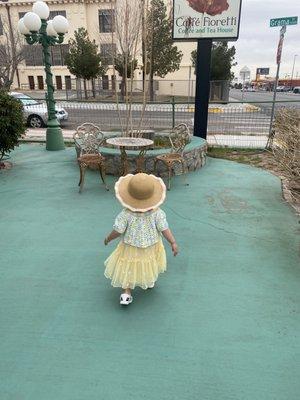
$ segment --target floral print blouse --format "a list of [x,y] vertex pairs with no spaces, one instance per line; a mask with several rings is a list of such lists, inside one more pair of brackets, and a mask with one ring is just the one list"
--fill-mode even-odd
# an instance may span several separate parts
[[114,230],[123,235],[123,242],[129,245],[141,248],[145,248],[153,245],[158,242],[162,231],[168,229],[168,225],[165,212],[159,208],[154,210],[143,213],[139,213],[133,212],[127,209],[123,209],[116,218],[113,228]]

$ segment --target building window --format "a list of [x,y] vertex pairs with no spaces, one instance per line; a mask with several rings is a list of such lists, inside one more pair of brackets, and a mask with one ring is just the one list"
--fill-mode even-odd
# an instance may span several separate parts
[[24,50],[25,58],[25,62],[27,66],[43,66],[43,60],[42,47],[38,45],[37,46],[33,45],[25,45],[25,52]]
[[51,47],[52,65],[55,66],[61,65],[65,65],[64,59],[65,61],[65,56],[68,52],[69,46],[66,44],[62,44],[64,45],[56,45]]
[[43,76],[37,76],[38,85],[38,89],[40,90],[44,90],[44,80]]
[[62,90],[62,78],[61,76],[57,76],[55,77],[56,85],[56,89],[58,90]]
[[0,35],[3,35],[3,24],[1,19],[1,15],[0,17]]
[[66,90],[71,90],[72,88],[71,76],[65,76],[65,86]]
[[109,88],[109,79],[108,75],[103,75],[102,78],[102,86],[103,90],[108,90]]
[[116,77],[113,75],[111,76],[112,90],[115,90],[116,86]]
[[[54,18],[54,17],[58,15],[62,15],[62,16],[66,17],[66,11],[64,10],[58,11],[59,10],[55,11],[50,11],[49,18],[48,18],[49,20]],[[27,12],[19,12],[18,15],[19,15],[19,19],[23,18],[26,13]]]
[[66,11],[64,10],[60,11],[50,11],[49,18],[50,19],[52,20],[55,16],[60,15],[64,16],[66,19]]
[[108,9],[110,10],[99,10],[99,27],[100,33],[109,33],[114,32],[114,10]]
[[[43,57],[42,48],[40,45],[26,45],[24,55],[25,53],[25,62],[27,66],[42,66],[44,65],[43,61]],[[58,66],[65,65],[64,60],[65,56],[68,52],[69,47],[67,44],[51,46],[51,62],[53,66]]]
[[62,65],[62,59],[60,46],[54,46],[51,48],[52,64],[53,66],[57,66]]
[[110,43],[106,44],[101,44],[100,47],[100,52],[103,57],[111,57],[116,54],[116,44]]
[[34,76],[28,76],[29,89],[30,88],[32,90],[36,89],[35,88]]
[[69,45],[67,44],[64,44],[60,45],[62,57],[62,65],[65,65],[65,58],[66,56],[69,52]]

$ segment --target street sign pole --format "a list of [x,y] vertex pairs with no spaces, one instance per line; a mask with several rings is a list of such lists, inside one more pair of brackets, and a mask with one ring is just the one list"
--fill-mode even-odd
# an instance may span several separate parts
[[292,17],[286,17],[271,19],[270,22],[270,27],[276,27],[280,26],[282,27],[280,31],[280,39],[278,44],[277,55],[277,71],[276,75],[274,92],[273,97],[273,101],[271,115],[270,125],[269,132],[269,136],[266,148],[268,148],[272,139],[273,120],[274,118],[275,108],[275,104],[277,92],[276,90],[278,85],[280,67],[282,50],[283,45],[284,35],[286,31],[286,26],[289,25],[297,25],[298,23],[298,16],[294,16]]
[[266,148],[268,148],[270,144],[270,140],[272,137],[273,124],[275,109],[275,105],[277,93],[277,89],[278,85],[280,68],[282,49],[283,45],[284,35],[286,31],[286,25],[283,25],[280,31],[280,37],[278,45],[277,54],[277,60],[276,58],[277,64],[277,69],[275,81],[274,91],[273,96],[273,100],[271,114],[270,121],[269,134],[269,138],[267,143]]

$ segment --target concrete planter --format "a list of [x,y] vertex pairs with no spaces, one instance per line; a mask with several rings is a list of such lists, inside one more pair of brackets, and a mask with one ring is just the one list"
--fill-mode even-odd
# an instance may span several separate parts
[[[200,168],[206,164],[207,142],[203,139],[193,136],[190,143],[185,147],[184,154],[186,167],[190,172]],[[106,158],[106,173],[109,174],[118,176],[120,173],[121,165],[120,150],[111,148],[101,147],[100,150],[101,154]],[[154,169],[154,163],[156,156],[163,154],[168,153],[170,149],[149,149],[145,156],[145,172],[152,173]],[[127,150],[129,170],[132,174],[136,169],[136,159],[139,153],[137,150]],[[160,162],[157,165],[158,174],[163,176],[168,173],[166,166]],[[176,175],[181,175],[181,169],[180,165],[176,165],[175,170]],[[77,155],[79,154],[79,149],[76,147]]]

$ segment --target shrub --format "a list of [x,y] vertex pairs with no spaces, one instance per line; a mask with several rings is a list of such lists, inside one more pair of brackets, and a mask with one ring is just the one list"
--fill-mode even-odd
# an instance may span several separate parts
[[16,145],[17,147],[19,139],[25,132],[25,126],[23,114],[23,107],[19,100],[12,97],[5,91],[0,91],[0,162],[5,154],[13,150]]
[[292,109],[283,108],[277,112],[274,125],[275,135],[273,141],[273,152],[276,159],[289,183],[289,187],[293,196],[295,201],[300,201],[300,109]]

